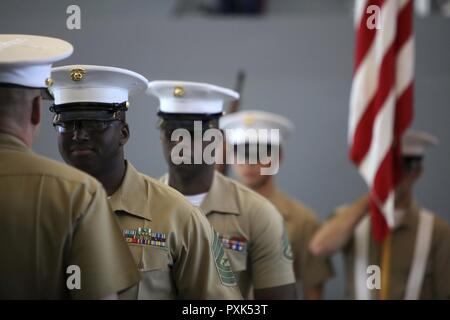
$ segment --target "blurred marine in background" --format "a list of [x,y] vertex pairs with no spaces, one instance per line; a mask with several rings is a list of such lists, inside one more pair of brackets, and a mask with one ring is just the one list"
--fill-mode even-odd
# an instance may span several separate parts
[[[450,226],[440,218],[422,207],[413,198],[413,186],[422,174],[425,149],[429,146],[437,144],[437,139],[425,132],[408,131],[403,137],[402,146],[402,156],[403,164],[402,177],[395,190],[395,224],[390,236],[390,263],[384,264],[383,246],[375,241],[371,235],[371,225],[368,206],[368,195],[363,196],[351,204],[338,208],[328,222],[324,224],[314,237],[311,243],[311,250],[317,255],[330,255],[342,249],[345,257],[347,282],[346,291],[347,297],[353,299],[379,299],[382,291],[386,290],[386,299],[450,299]],[[374,272],[369,267],[379,267],[387,264],[390,270],[385,270],[381,267],[381,273],[385,272],[388,281],[384,284],[374,280],[372,289],[367,286],[368,277]]]
[[[226,133],[228,129],[243,131],[237,131],[232,134],[226,135],[226,140],[236,158],[240,155],[236,153],[243,151],[243,156],[245,163],[232,165],[233,170],[238,180],[248,187],[270,200],[282,215],[285,222],[294,257],[294,270],[297,281],[298,295],[308,299],[321,299],[324,284],[333,274],[332,266],[329,260],[312,255],[309,251],[309,243],[314,233],[319,228],[319,222],[314,212],[303,204],[285,194],[276,187],[274,175],[265,175],[261,174],[261,168],[270,166],[271,163],[264,164],[259,161],[251,163],[248,156],[252,145],[255,152],[259,152],[261,148],[267,148],[270,152],[273,146],[284,147],[286,139],[290,136],[294,128],[293,124],[286,118],[276,114],[259,111],[242,111],[224,116],[220,121],[220,126]],[[268,142],[259,141],[258,136],[254,130],[279,130],[279,138]],[[281,149],[278,156],[273,161],[281,162],[284,156]]]

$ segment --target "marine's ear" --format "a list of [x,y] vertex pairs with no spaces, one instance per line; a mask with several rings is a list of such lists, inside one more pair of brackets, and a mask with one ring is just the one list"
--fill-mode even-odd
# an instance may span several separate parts
[[128,124],[124,122],[125,123],[122,123],[120,130],[120,138],[119,142],[120,146],[122,146],[126,144],[130,136],[130,130]]
[[42,100],[41,96],[35,96],[32,100],[31,114],[30,119],[31,123],[35,126],[39,125],[41,121],[41,118]]

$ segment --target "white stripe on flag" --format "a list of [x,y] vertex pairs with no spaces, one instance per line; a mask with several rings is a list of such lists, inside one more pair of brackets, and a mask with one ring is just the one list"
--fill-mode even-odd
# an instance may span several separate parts
[[354,25],[355,29],[358,29],[360,24],[361,19],[363,16],[366,10],[368,0],[355,0],[354,11]]
[[398,98],[410,84],[413,80],[414,74],[414,40],[411,36],[401,49],[397,56],[396,63],[396,94]]
[[394,204],[395,200],[395,193],[392,189],[389,193],[388,197],[385,202],[381,210],[386,220],[387,225],[388,223],[389,228],[391,228],[394,226],[395,222],[394,216],[395,212],[395,208]]
[[359,167],[359,171],[368,185],[372,187],[375,176],[384,158],[391,147],[393,139],[393,131],[395,107],[395,97],[394,90],[391,91],[381,109],[377,115],[374,123],[372,139],[369,151]]

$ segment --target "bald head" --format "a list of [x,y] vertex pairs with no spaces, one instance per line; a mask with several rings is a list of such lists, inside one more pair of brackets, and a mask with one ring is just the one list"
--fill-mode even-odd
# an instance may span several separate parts
[[41,94],[40,89],[16,87],[12,86],[0,86],[0,132],[8,133],[17,137],[24,141],[30,147],[33,140],[40,122],[41,108]]

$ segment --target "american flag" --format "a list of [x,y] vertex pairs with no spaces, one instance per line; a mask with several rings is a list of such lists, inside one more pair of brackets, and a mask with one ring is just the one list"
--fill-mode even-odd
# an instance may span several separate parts
[[356,39],[354,72],[350,98],[349,129],[350,158],[355,165],[370,189],[369,209],[370,207],[373,234],[376,241],[382,242],[388,234],[390,228],[394,223],[394,189],[401,175],[401,163],[400,146],[401,136],[412,121],[413,113],[414,51],[414,42],[412,26],[413,12],[413,4],[411,0],[355,0],[355,17]]

